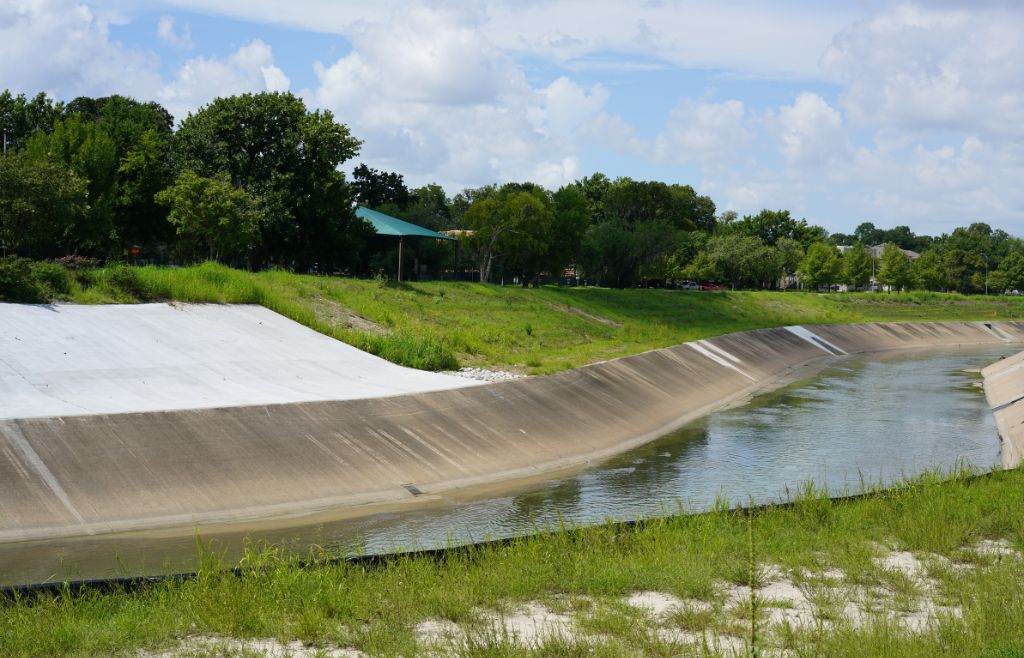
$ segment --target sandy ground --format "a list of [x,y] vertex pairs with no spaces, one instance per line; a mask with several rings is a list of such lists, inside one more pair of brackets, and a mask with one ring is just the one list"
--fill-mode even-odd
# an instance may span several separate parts
[[[927,633],[941,617],[960,617],[961,609],[942,604],[937,581],[928,576],[930,567],[968,571],[982,566],[954,563],[941,556],[898,551],[879,546],[875,564],[895,579],[905,578],[915,595],[901,598],[892,588],[881,585],[866,586],[850,582],[842,571],[834,568],[815,572],[788,573],[773,564],[761,567],[757,588],[717,582],[715,596],[708,600],[684,599],[662,591],[634,591],[618,601],[643,616],[661,640],[699,651],[703,646],[726,656],[747,654],[745,629],[749,629],[750,602],[757,601],[760,637],[767,638],[766,655],[782,655],[770,645],[772,632],[786,628],[797,630],[847,623],[863,627],[879,620],[895,622],[911,633]],[[426,619],[414,628],[419,648],[417,655],[439,657],[448,655],[472,642],[502,641],[528,648],[537,647],[550,638],[586,639],[600,644],[602,637],[581,627],[580,621],[599,604],[588,597],[560,597],[555,603],[536,601],[504,606],[502,610],[476,609],[477,622],[467,626],[443,619]],[[139,652],[139,658],[169,658],[179,656],[265,656],[269,658],[355,658],[367,655],[351,647],[309,646],[297,641],[284,643],[274,639],[243,639],[196,635],[182,639],[177,646],[161,652]],[[1004,540],[983,540],[970,549],[983,558],[1020,560],[1023,556]],[[682,620],[696,616],[713,620],[706,630],[695,630]]]

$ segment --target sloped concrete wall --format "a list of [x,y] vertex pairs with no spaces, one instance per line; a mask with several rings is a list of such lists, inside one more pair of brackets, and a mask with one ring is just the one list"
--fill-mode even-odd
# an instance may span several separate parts
[[0,542],[151,528],[169,528],[311,513],[333,508],[407,501],[415,496],[524,478],[588,463],[661,436],[696,417],[793,374],[801,366],[855,351],[1024,342],[1023,323],[940,323],[793,327],[743,332],[640,354],[549,376],[458,389],[381,398],[122,414],[0,420]]
[[987,400],[993,411],[1001,441],[1001,460],[1003,468],[1018,468],[1024,455],[1024,351],[990,365],[982,370]]

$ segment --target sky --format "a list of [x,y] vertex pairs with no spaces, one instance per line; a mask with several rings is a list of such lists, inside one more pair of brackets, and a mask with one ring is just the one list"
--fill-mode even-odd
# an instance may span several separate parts
[[529,180],[553,188],[594,173],[691,185],[714,200],[719,210],[744,214],[782,208],[832,231],[849,233],[864,220],[935,235],[978,221],[1024,236],[1024,2],[1004,1],[952,2],[691,0],[509,0],[417,1],[267,0],[0,0],[0,87],[30,94],[43,90],[59,100],[116,93],[162,103],[179,121],[219,96],[258,91],[292,91],[313,108],[329,110],[364,143],[356,162],[403,174],[410,187],[437,182],[450,193],[488,183]]

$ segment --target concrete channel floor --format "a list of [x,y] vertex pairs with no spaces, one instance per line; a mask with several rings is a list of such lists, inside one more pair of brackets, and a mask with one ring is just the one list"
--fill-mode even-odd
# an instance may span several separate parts
[[0,419],[30,418],[176,410],[383,397],[480,385],[478,381],[401,367],[316,332],[262,307],[249,305],[173,304],[158,303],[130,305],[40,305],[0,304]]

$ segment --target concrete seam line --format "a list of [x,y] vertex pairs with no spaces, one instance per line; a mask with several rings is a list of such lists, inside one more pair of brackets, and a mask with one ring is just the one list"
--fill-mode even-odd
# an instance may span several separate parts
[[73,504],[55,476],[28,442],[15,422],[8,422],[0,421],[0,433],[6,436],[11,445],[21,453],[27,464],[37,472],[41,479],[63,505],[81,524],[85,525],[85,521]]
[[718,364],[724,367],[734,371],[740,374],[752,382],[757,380],[756,379],[737,367],[706,348],[696,343],[686,343],[692,348],[699,353]]
[[802,326],[796,325],[784,327],[785,329],[818,348],[831,353],[836,356],[847,354],[847,352],[829,341],[826,340]]

